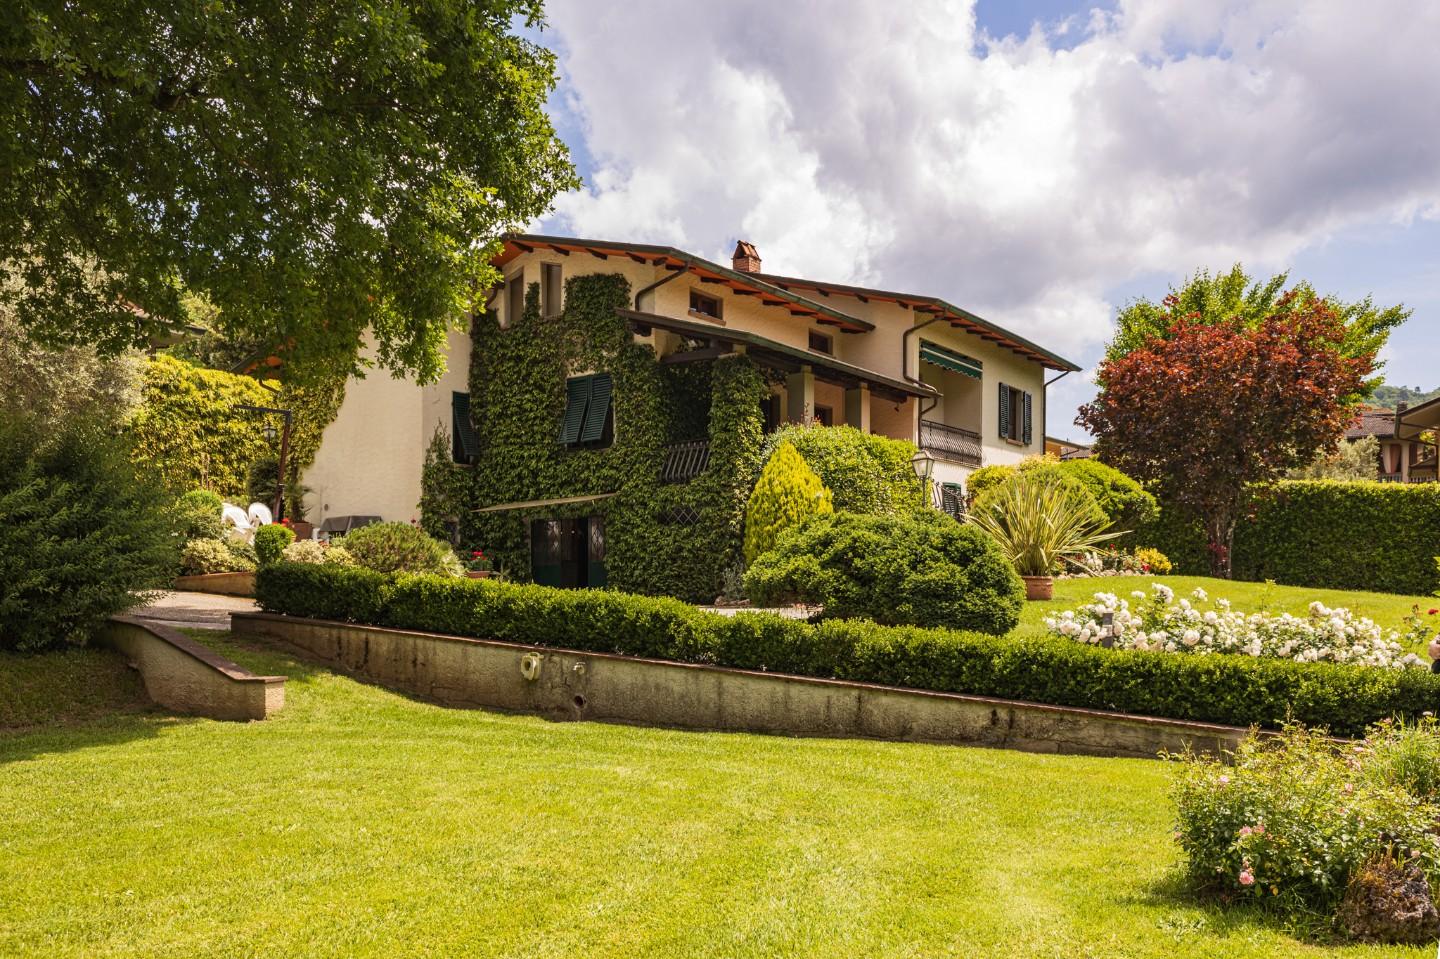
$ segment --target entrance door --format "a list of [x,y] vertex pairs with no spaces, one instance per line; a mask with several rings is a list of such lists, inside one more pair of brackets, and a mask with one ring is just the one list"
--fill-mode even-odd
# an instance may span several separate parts
[[606,584],[604,522],[603,517],[592,517],[559,520],[545,519],[532,521],[531,530],[532,560],[532,577],[537,584],[568,588],[602,587]]

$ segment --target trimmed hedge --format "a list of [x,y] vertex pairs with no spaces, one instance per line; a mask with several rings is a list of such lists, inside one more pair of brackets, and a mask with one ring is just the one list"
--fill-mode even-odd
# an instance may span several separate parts
[[538,586],[426,576],[388,576],[358,569],[282,562],[263,567],[257,575],[257,599],[270,612],[537,645],[693,662],[1225,724],[1276,727],[1289,720],[1327,728],[1337,735],[1360,735],[1370,723],[1393,716],[1414,716],[1440,708],[1440,676],[1417,670],[1404,671],[1231,656],[1184,656],[1099,648],[1053,637],[1010,638],[912,627],[887,627],[861,620],[831,620],[814,625],[759,612],[722,617],[673,600],[594,590],[561,590]]

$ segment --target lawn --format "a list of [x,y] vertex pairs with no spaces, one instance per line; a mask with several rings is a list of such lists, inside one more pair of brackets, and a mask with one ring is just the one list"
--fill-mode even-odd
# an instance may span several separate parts
[[[907,744],[696,733],[595,724],[556,724],[529,717],[438,708],[263,650],[237,648],[211,634],[205,639],[253,670],[290,675],[285,711],[266,723],[237,724],[130,713],[0,736],[0,890],[0,954],[9,957],[399,956],[664,956],[1304,957],[1422,956],[1433,950],[1329,948],[1300,942],[1262,914],[1193,904],[1178,886],[1164,764]],[[101,652],[89,652],[97,678],[114,673]]]
[[[1172,587],[1178,596],[1187,596],[1197,587],[1203,588],[1212,599],[1227,598],[1239,611],[1307,614],[1310,602],[1318,600],[1332,607],[1347,607],[1357,614],[1373,619],[1384,628],[1404,631],[1403,619],[1417,604],[1423,613],[1440,606],[1440,598],[1285,586],[1188,576],[1111,577],[1056,580],[1054,599],[1048,602],[1027,603],[1022,613],[1021,632],[1043,632],[1043,619],[1048,613],[1071,609],[1088,602],[1096,592],[1109,592],[1128,598],[1132,590],[1148,591],[1151,583],[1160,582]],[[1417,644],[1410,650],[1424,656],[1423,644]],[[1440,630],[1440,615],[1433,618],[1434,630]]]

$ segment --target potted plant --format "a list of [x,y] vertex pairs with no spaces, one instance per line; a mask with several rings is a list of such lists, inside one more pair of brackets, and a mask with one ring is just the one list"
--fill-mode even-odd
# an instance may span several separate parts
[[1123,534],[1123,531],[1103,532],[1103,521],[1056,478],[1022,473],[979,499],[968,520],[991,536],[1010,559],[1024,581],[1028,600],[1052,599],[1054,574],[1065,562],[1093,554],[1099,544]]
[[472,579],[487,579],[493,576],[493,565],[491,561],[481,549],[472,550],[469,558],[466,562],[466,575]]

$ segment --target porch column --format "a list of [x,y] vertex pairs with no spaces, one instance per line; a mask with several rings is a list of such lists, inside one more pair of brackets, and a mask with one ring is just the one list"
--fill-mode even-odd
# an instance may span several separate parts
[[787,402],[787,422],[806,423],[813,419],[815,412],[814,389],[814,377],[812,369],[808,365],[789,375],[786,380]]
[[845,393],[845,423],[865,433],[871,433],[871,419],[870,392],[868,383],[861,383],[857,388],[847,389]]

